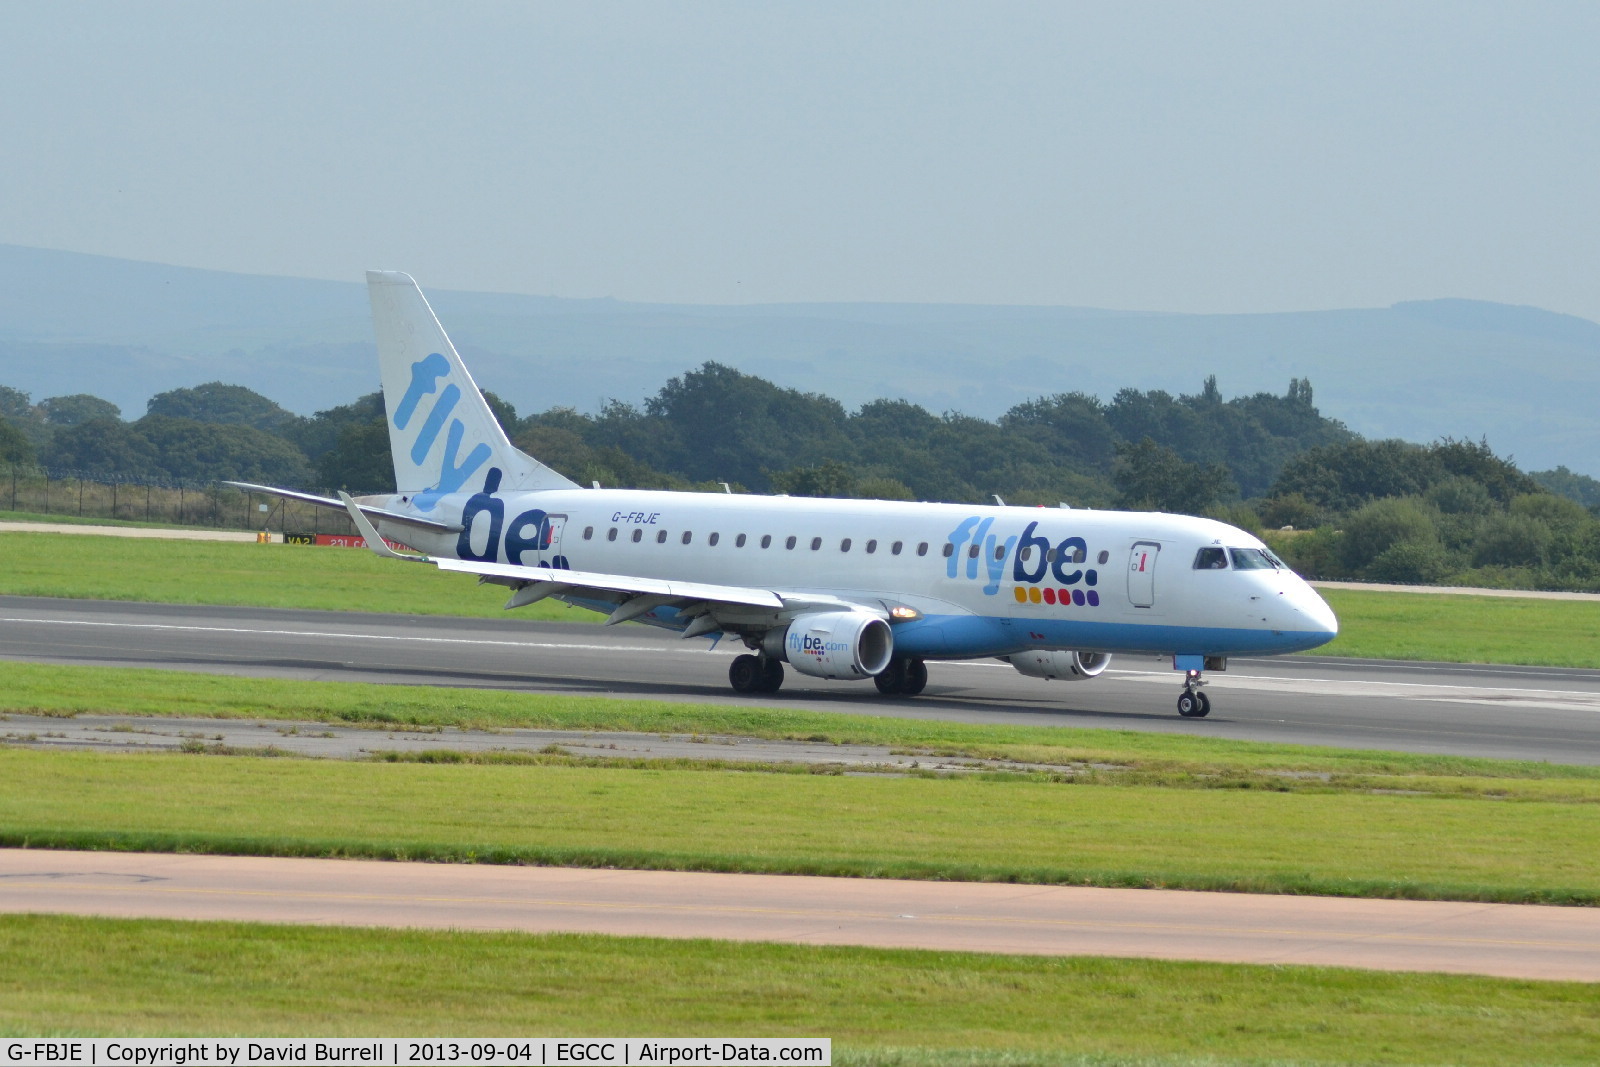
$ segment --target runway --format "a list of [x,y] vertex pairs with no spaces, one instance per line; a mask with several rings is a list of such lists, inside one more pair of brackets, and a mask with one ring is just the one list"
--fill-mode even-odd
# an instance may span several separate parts
[[1104,676],[1084,683],[1053,683],[1021,676],[1003,662],[931,663],[929,689],[917,699],[885,699],[868,683],[823,682],[788,671],[784,689],[774,696],[744,697],[726,687],[727,662],[739,649],[726,641],[713,650],[705,638],[687,641],[647,627],[450,618],[0,597],[0,658],[41,662],[174,668],[253,676],[493,688],[530,692],[737,704],[989,723],[1110,728],[1236,739],[1600,765],[1600,671],[1348,660],[1313,657],[1233,660],[1228,672],[1210,674],[1213,711],[1207,720],[1181,720],[1173,708],[1180,682],[1161,660],[1117,658]]
[[1047,955],[1093,955],[1483,974],[1514,978],[1600,981],[1600,910],[1550,907],[858,879],[125,853],[0,850],[0,913],[42,912],[120,917],[606,934]]

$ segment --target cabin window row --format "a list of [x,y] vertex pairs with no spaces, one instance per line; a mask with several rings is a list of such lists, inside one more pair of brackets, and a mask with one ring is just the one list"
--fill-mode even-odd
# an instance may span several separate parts
[[[1068,563],[1084,563],[1087,557],[1086,550],[1079,548],[1062,556],[1062,561]],[[875,554],[879,546],[878,539],[868,539],[863,547],[866,554]],[[794,550],[800,542],[798,537],[790,534],[782,543],[787,550]],[[839,543],[839,551],[843,553],[851,552],[854,542],[853,538],[843,538]],[[901,555],[906,545],[901,541],[893,541],[889,548],[890,555]],[[645,530],[640,526],[632,530],[631,540],[637,544],[644,540]],[[821,537],[811,537],[808,547],[813,551],[820,551],[825,540]],[[670,536],[667,530],[657,530],[654,539],[657,544],[666,544]],[[981,549],[978,544],[970,544],[965,555],[974,559],[980,557]],[[770,548],[774,540],[773,535],[761,535],[758,546],[763,549]],[[1024,546],[1018,555],[1023,562],[1029,562],[1033,551],[1032,546]],[[680,544],[687,545],[693,543],[693,532],[684,530],[679,537]],[[918,542],[915,551],[917,556],[926,556],[929,550],[929,542]],[[734,538],[734,547],[743,548],[747,545],[748,535],[741,533]],[[720,543],[720,533],[712,532],[706,536],[706,543],[713,547]],[[1046,560],[1053,563],[1058,559],[1058,549],[1053,547],[1045,552]],[[949,558],[955,554],[956,546],[947,542],[943,547],[943,556]],[[995,545],[994,556],[996,560],[1004,559],[1006,551],[1005,545]],[[615,542],[619,536],[619,527],[610,527],[605,539]],[[593,539],[597,528],[588,525],[583,532],[584,541]],[[1098,555],[1098,562],[1105,565],[1110,554],[1102,550]]]
[[[782,540],[783,547],[788,550],[795,550],[801,542],[799,537],[791,534]],[[876,539],[869,539],[861,546],[866,554],[876,554],[881,543]],[[894,541],[887,546],[890,555],[901,555],[906,547],[904,541]],[[642,543],[645,537],[645,528],[635,527],[630,535],[633,543]],[[853,538],[842,538],[839,543],[839,552],[851,552],[855,542]],[[768,534],[760,537],[757,543],[761,549],[771,548],[775,536]],[[809,550],[820,551],[824,544],[824,538],[815,536],[809,539]],[[654,537],[655,543],[664,544],[671,538],[667,530],[657,530]],[[734,537],[734,547],[744,548],[750,540],[748,535],[741,533]],[[720,533],[712,532],[706,536],[705,543],[710,546],[717,546],[721,539]],[[678,538],[680,544],[687,545],[693,543],[693,532],[684,530]],[[618,526],[607,529],[606,540],[614,542],[618,540],[620,532]],[[915,547],[915,555],[924,556],[929,552],[929,542],[920,542]],[[597,532],[594,526],[586,526],[583,532],[583,540],[592,540]],[[946,545],[945,555],[949,556],[952,546]]]

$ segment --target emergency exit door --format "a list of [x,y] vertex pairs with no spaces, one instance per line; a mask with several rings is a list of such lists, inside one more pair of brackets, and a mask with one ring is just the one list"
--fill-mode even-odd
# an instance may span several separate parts
[[1128,594],[1131,604],[1135,607],[1146,608],[1153,607],[1155,598],[1155,576],[1156,564],[1160,549],[1159,542],[1138,542],[1133,545],[1130,554],[1128,573]]

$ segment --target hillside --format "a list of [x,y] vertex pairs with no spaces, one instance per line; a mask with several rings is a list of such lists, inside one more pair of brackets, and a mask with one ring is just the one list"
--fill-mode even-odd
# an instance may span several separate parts
[[[1600,394],[1600,324],[1537,309],[1458,300],[1416,302],[1381,308],[1260,315],[1183,315],[1036,307],[856,304],[681,306],[433,290],[424,265],[410,264],[480,382],[527,412],[562,404],[593,412],[609,396],[636,403],[685,370],[711,359],[784,386],[825,393],[852,407],[880,397],[905,398],[936,411],[957,410],[989,419],[1034,396],[1077,390],[1108,398],[1121,387],[1190,392],[1215,373],[1225,394],[1281,393],[1293,377],[1312,381],[1321,408],[1367,438],[1484,438],[1527,470],[1564,465],[1581,473],[1600,473],[1600,433],[1588,398]],[[241,275],[0,245],[0,381],[43,397],[93,390],[136,418],[154,393],[217,379],[249,386],[301,414],[349,401],[377,383],[363,284]]]

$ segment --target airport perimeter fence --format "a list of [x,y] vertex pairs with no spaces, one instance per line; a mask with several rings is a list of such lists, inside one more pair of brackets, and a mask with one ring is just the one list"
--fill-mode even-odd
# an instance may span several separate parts
[[0,465],[0,507],[9,512],[36,516],[102,520],[307,535],[355,536],[357,532],[347,516],[314,505],[235,489],[213,482],[129,480],[69,470],[23,465]]

